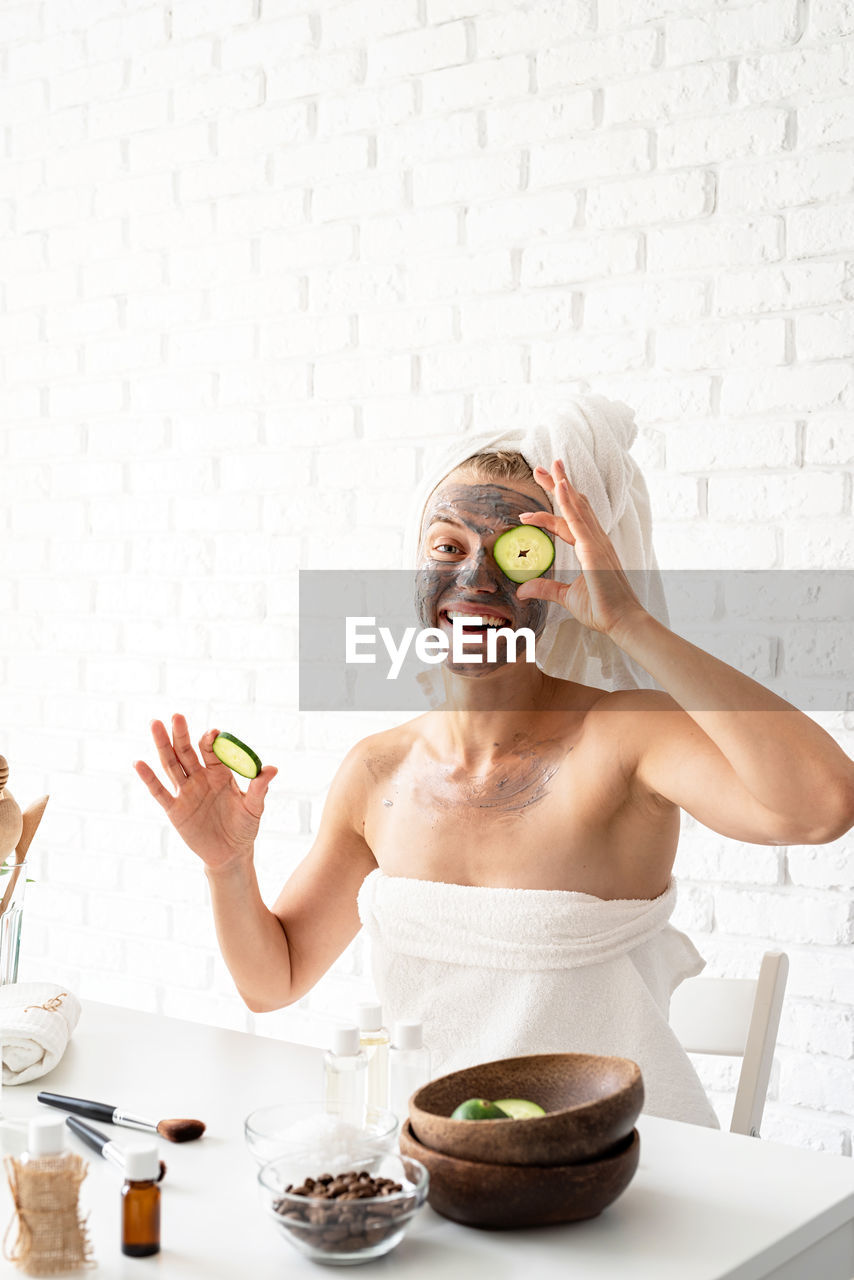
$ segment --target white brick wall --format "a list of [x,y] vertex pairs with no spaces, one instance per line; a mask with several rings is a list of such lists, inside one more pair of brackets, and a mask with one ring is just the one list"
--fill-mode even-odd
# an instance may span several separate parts
[[[830,0],[755,0],[732,8],[717,0],[577,0],[34,0],[0,12],[0,535],[0,741],[19,800],[52,794],[35,848],[22,976],[60,978],[85,996],[312,1041],[371,988],[360,938],[299,1008],[254,1017],[241,1005],[217,951],[203,874],[131,772],[134,757],[151,757],[147,721],[183,709],[196,736],[214,722],[236,730],[279,766],[258,851],[259,878],[269,901],[310,846],[333,771],[351,743],[389,719],[299,715],[297,703],[296,568],[348,562],[365,545],[396,567],[406,506],[426,441],[535,414],[578,382],[635,405],[664,567],[850,568],[854,557],[852,494],[854,147],[850,13]],[[685,819],[676,868],[682,888],[677,918],[709,960],[708,973],[753,975],[764,948],[787,949],[792,971],[764,1129],[774,1139],[850,1154],[854,1124],[854,840],[797,848],[740,845]],[[854,683],[847,633],[820,637],[842,693]],[[736,1064],[697,1061],[726,1120]],[[748,636],[743,658],[760,677],[773,671],[774,636]],[[332,503],[343,527],[318,549],[305,530]],[[854,719],[842,712],[816,716],[852,755]]]

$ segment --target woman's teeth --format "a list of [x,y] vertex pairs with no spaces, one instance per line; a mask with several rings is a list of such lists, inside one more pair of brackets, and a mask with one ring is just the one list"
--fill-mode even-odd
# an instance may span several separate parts
[[[506,625],[506,619],[494,616],[484,614],[480,615],[473,615],[456,611],[444,611],[447,618],[452,621],[456,619],[463,619],[468,621],[473,625],[484,625],[499,628]],[[475,620],[476,616],[480,621],[476,623]]]

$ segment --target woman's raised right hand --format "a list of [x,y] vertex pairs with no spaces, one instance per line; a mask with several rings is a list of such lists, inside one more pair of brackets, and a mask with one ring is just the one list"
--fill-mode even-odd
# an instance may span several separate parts
[[163,809],[173,826],[191,850],[199,856],[208,868],[219,869],[242,858],[251,859],[269,784],[278,771],[275,766],[264,766],[244,793],[238,785],[231,770],[213,754],[212,745],[219,731],[210,729],[199,741],[201,761],[191,745],[187,721],[183,715],[172,716],[172,740],[162,721],[152,720],[151,731],[162,767],[177,794],[172,795],[144,761],[134,761],[134,770]]

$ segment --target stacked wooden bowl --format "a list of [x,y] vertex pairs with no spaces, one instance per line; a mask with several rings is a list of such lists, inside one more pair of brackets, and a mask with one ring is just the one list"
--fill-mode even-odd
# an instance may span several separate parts
[[[400,1137],[401,1152],[423,1162],[430,1174],[429,1203],[438,1213],[464,1225],[501,1229],[575,1221],[597,1216],[627,1188],[638,1166],[640,1142],[635,1123],[643,1105],[644,1091],[640,1067],[629,1059],[577,1053],[554,1053],[504,1059],[467,1068],[432,1080],[413,1095]],[[453,1120],[450,1115],[461,1102],[474,1097],[491,1100],[513,1097],[538,1103],[547,1114],[524,1119]]]

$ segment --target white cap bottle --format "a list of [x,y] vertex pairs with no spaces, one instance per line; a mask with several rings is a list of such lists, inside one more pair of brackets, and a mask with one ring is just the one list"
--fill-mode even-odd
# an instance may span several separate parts
[[358,1055],[360,1048],[360,1039],[358,1027],[351,1025],[344,1025],[333,1028],[329,1053],[339,1056],[353,1056]]
[[157,1148],[154,1144],[146,1144],[139,1143],[126,1146],[124,1167],[126,1179],[132,1181],[157,1181],[160,1175],[159,1158]]
[[429,1049],[423,1045],[423,1028],[421,1022],[409,1021],[399,1021],[394,1024],[392,1040],[389,1052],[390,1108],[397,1117],[402,1129],[408,1118],[410,1097],[431,1078],[431,1058]]
[[331,1048],[324,1054],[324,1100],[327,1113],[335,1114],[345,1123],[364,1129],[366,1116],[366,1093],[368,1058],[359,1043],[359,1028],[351,1023],[333,1028],[331,1039]]
[[[19,1244],[28,1214],[27,1208],[35,1213],[28,1236],[26,1270],[31,1275],[54,1274],[57,1266],[57,1239],[61,1240],[62,1251],[69,1268],[83,1264],[88,1248],[84,1225],[78,1209],[79,1185],[87,1165],[79,1156],[65,1148],[65,1128],[63,1116],[41,1115],[30,1119],[27,1128],[27,1151],[18,1158],[8,1157],[16,1168],[20,1204],[27,1206],[21,1214]],[[58,1237],[51,1224],[62,1224]],[[38,1230],[39,1222],[49,1225],[47,1230]]]
[[368,1065],[366,1103],[369,1112],[387,1109],[389,1101],[388,1053],[389,1035],[387,1028],[383,1024],[382,1005],[377,1002],[363,1002],[357,1005],[357,1020],[360,1031],[360,1045],[368,1057]]
[[160,1164],[156,1145],[150,1142],[131,1144],[125,1148],[124,1173],[125,1178],[121,1193],[122,1213],[121,1244],[122,1254],[134,1257],[152,1256],[160,1251],[160,1216],[161,1194],[159,1184]]
[[26,1156],[28,1161],[48,1156],[55,1157],[65,1154],[65,1125],[62,1116],[40,1116],[30,1119],[28,1125],[27,1151]]

